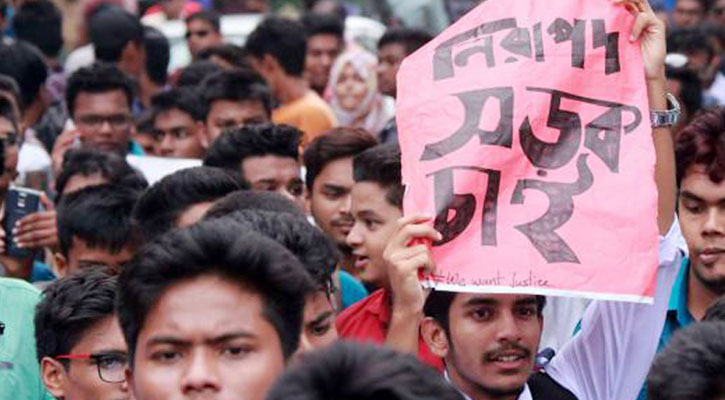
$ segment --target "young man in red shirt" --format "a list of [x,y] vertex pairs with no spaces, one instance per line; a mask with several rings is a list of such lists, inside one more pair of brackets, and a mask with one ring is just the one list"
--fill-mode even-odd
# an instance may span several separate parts
[[442,370],[442,363],[440,358],[432,354],[420,336],[419,327],[426,295],[419,282],[418,272],[424,264],[424,270],[433,268],[431,261],[423,263],[419,260],[431,260],[427,246],[423,244],[407,246],[414,238],[440,240],[440,235],[430,226],[420,224],[426,221],[427,217],[412,217],[401,219],[403,192],[400,173],[400,152],[396,145],[379,145],[366,150],[353,159],[353,174],[355,183],[352,189],[352,203],[351,208],[354,224],[347,237],[347,243],[351,248],[360,279],[366,283],[379,288],[364,300],[353,305],[340,314],[336,322],[339,334],[342,338],[383,343],[397,350],[418,355],[423,362]]

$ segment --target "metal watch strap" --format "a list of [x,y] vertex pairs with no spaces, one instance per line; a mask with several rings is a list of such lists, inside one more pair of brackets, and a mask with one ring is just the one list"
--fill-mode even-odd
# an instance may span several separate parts
[[668,92],[666,96],[669,104],[669,109],[666,111],[650,111],[650,115],[651,125],[653,129],[664,127],[670,127],[675,125],[679,120],[681,113],[681,108],[679,103],[675,97]]

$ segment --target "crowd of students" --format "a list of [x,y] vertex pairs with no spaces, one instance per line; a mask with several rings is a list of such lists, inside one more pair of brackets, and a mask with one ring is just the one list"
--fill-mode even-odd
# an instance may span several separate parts
[[[400,152],[395,117],[396,72],[404,59],[433,38],[424,28],[388,28],[374,50],[344,38],[345,25],[335,1],[329,13],[309,12],[298,20],[268,14],[240,47],[223,41],[219,14],[200,2],[163,1],[141,18],[117,2],[94,2],[87,7],[82,35],[91,40],[61,61],[61,12],[50,0],[24,0],[13,6],[12,35],[0,43],[0,203],[18,186],[39,190],[41,209],[0,230],[0,399],[127,400],[215,399],[280,400],[385,399],[396,400],[589,399],[716,400],[725,398],[725,106],[723,1],[687,0],[650,3],[646,0],[615,0],[634,17],[632,41],[641,45],[650,111],[660,113],[678,108],[666,95],[671,92],[682,106],[679,124],[653,121],[660,241],[654,305],[599,301],[573,304],[537,295],[460,293],[423,289],[418,278],[436,270],[428,243],[442,239],[428,215],[404,215]],[[161,12],[166,20],[183,18],[191,64],[169,72],[170,42],[153,24]],[[25,257],[8,251],[11,246],[27,250]]]

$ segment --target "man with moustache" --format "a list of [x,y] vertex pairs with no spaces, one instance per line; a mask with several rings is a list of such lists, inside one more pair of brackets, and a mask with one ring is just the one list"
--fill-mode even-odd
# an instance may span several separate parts
[[334,281],[339,288],[341,311],[368,294],[362,287],[349,273],[355,274],[351,249],[345,241],[354,221],[350,212],[352,187],[354,183],[352,169],[353,157],[376,145],[378,141],[369,133],[361,129],[347,128],[336,128],[313,140],[304,152],[303,157],[306,173],[307,198],[309,202],[310,210],[317,224],[329,238],[335,242],[343,255]]

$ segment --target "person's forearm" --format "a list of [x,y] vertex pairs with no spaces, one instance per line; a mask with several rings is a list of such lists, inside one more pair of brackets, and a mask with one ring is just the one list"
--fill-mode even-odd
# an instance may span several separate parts
[[385,344],[395,350],[406,353],[417,355],[418,353],[419,331],[420,323],[423,319],[423,315],[422,311],[403,309],[393,307],[390,324],[386,338]]
[[[658,192],[658,225],[660,234],[665,235],[672,224],[675,212],[676,190],[674,144],[670,128],[665,127],[653,129],[653,140],[656,153],[656,167],[655,176]],[[647,87],[650,111],[665,111],[669,108],[666,98],[666,80],[663,72],[660,78],[647,79]]]

